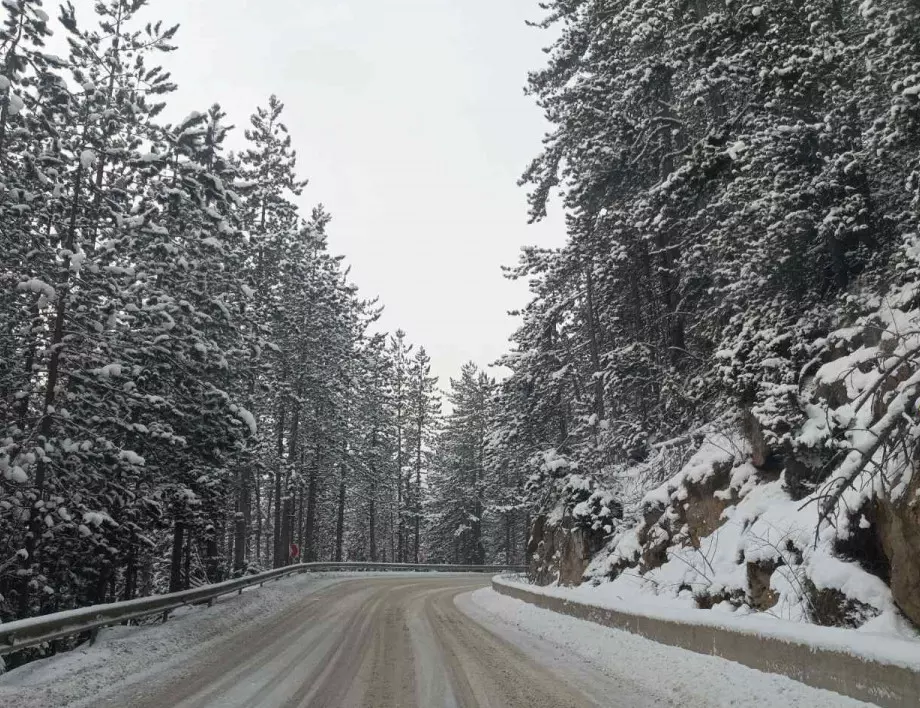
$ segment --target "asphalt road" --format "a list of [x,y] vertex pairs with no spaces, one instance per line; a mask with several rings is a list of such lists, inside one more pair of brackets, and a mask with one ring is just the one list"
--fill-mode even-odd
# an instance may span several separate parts
[[562,677],[544,663],[539,663],[459,610],[454,597],[488,585],[487,576],[436,576],[357,578],[303,597],[287,611],[261,623],[246,626],[191,662],[150,673],[112,696],[100,696],[97,705],[140,708],[245,707],[278,708],[438,708],[445,706],[496,708],[579,708],[600,705],[577,687],[583,683],[573,676]]

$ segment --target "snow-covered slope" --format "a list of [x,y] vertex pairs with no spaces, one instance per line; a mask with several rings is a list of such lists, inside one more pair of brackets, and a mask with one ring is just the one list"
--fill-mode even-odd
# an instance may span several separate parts
[[[765,613],[785,620],[859,628],[865,631],[915,636],[914,625],[920,623],[920,475],[914,475],[920,431],[915,423],[920,376],[915,357],[920,348],[916,287],[896,289],[885,298],[867,298],[859,303],[863,315],[851,317],[847,325],[800,344],[810,357],[788,384],[778,379],[757,406],[732,412],[725,422],[710,427],[694,441],[695,450],[675,475],[637,496],[615,528],[564,501],[545,522],[564,536],[606,534],[603,548],[581,567],[588,592],[598,597],[627,598],[736,614]],[[557,574],[543,579],[571,584],[573,574],[561,572],[586,545],[556,542],[551,550],[545,541],[532,547],[540,562],[549,561]],[[624,489],[622,469],[605,472],[610,489]],[[595,477],[604,485],[604,472]]]

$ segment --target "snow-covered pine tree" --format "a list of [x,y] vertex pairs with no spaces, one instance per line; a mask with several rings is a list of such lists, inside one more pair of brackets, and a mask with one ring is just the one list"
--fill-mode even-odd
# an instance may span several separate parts
[[411,544],[407,544],[411,550],[405,561],[419,563],[423,546],[421,536],[423,517],[424,484],[430,468],[432,447],[438,429],[441,410],[441,401],[438,389],[438,377],[431,375],[431,361],[424,347],[419,347],[409,364],[407,380],[408,391],[406,420],[407,424],[406,447],[408,462],[406,497],[407,516],[412,536]]
[[427,504],[428,539],[430,556],[437,562],[484,564],[487,553],[484,542],[483,525],[486,506],[486,450],[491,402],[495,383],[473,363],[463,365],[459,378],[451,380],[451,390],[446,394],[452,410],[443,420],[443,427],[437,438],[430,478],[430,494]]
[[[354,411],[355,425],[361,433],[356,442],[356,462],[361,470],[360,485],[356,491],[358,526],[349,544],[356,559],[383,561],[387,558],[389,530],[387,510],[391,501],[392,477],[391,467],[394,456],[392,400],[388,383],[390,379],[390,362],[386,355],[386,337],[382,334],[372,334],[363,341],[359,362],[357,391],[358,397]],[[375,319],[380,314],[375,312],[370,315]]]
[[[137,3],[99,3],[95,9],[100,30],[80,30],[71,7],[63,8],[61,22],[69,34],[70,54],[66,69],[78,88],[73,94],[50,69],[65,65],[61,60],[44,55],[33,82],[42,97],[31,106],[46,138],[31,167],[23,165],[26,174],[35,174],[49,194],[44,220],[33,224],[31,275],[16,288],[35,297],[33,324],[24,342],[32,382],[19,392],[20,431],[29,443],[14,442],[25,466],[13,462],[28,478],[29,488],[19,499],[29,510],[20,513],[29,520],[21,554],[25,564],[17,604],[20,615],[33,612],[37,601],[63,607],[113,594],[120,550],[92,530],[119,526],[103,508],[124,504],[131,493],[116,481],[120,473],[131,475],[136,453],[122,448],[119,434],[106,426],[126,415],[126,398],[121,394],[102,405],[85,385],[89,377],[106,375],[118,360],[117,342],[105,335],[105,321],[111,319],[120,292],[131,280],[134,269],[124,267],[131,253],[95,255],[95,246],[101,235],[119,232],[129,207],[125,191],[130,189],[137,172],[128,162],[144,136],[148,120],[161,108],[148,100],[171,89],[171,84],[145,69],[145,56],[169,49],[173,30],[129,31]],[[82,568],[75,584],[61,552],[89,544],[100,563]],[[113,469],[111,484],[93,485],[95,475]],[[86,488],[71,502],[64,490]],[[92,521],[78,526],[70,509]],[[125,53],[135,53],[130,66],[124,62]],[[104,73],[107,82],[101,87],[96,80]],[[87,419],[92,423],[88,432],[82,423]],[[109,192],[103,207],[102,190]],[[54,587],[63,579],[60,593]],[[83,417],[83,407],[93,409]]]
[[[301,194],[306,182],[296,176],[297,158],[288,129],[282,120],[283,104],[274,95],[269,98],[268,108],[258,108],[250,118],[251,127],[244,132],[249,146],[242,155],[243,177],[248,187],[244,211],[244,223],[255,252],[250,267],[250,281],[256,295],[255,309],[271,345],[269,349],[274,355],[262,383],[262,390],[269,389],[272,394],[262,397],[258,408],[270,423],[265,432],[265,463],[273,472],[274,481],[267,497],[266,514],[272,528],[270,556],[274,567],[283,565],[287,557],[287,546],[283,546],[281,533],[285,468],[285,436],[289,425],[288,410],[292,401],[289,378],[295,352],[279,344],[286,332],[281,318],[285,294],[275,276],[284,263],[286,242],[298,237],[299,225],[295,198]],[[262,524],[262,512],[259,508],[259,529]]]
[[218,105],[168,126],[158,120],[173,81],[153,61],[158,52],[171,51],[176,28],[162,22],[140,25],[143,0],[109,0],[95,5],[93,21],[65,4],[58,19],[70,46],[66,60],[43,52],[51,21],[38,0],[10,0],[0,35],[0,245],[4,253],[0,274],[0,531],[12,553],[0,560],[0,620],[175,589],[288,560],[287,543],[297,539],[310,558],[394,558],[390,546],[408,554],[407,515],[414,491],[409,476],[409,407],[403,407],[402,446],[394,445],[393,382],[385,335],[372,333],[381,309],[359,297],[343,259],[327,250],[328,215],[320,206],[304,219],[296,204],[305,183],[296,177],[296,157],[276,97],[252,117],[248,150],[238,157],[224,149],[231,128]]
[[[619,497],[641,521],[638,505],[644,491],[675,475],[709,429],[743,427],[755,441],[757,466],[783,472],[788,494],[797,499],[828,489],[821,515],[833,514],[843,492],[871,467],[870,455],[894,454],[894,440],[912,440],[907,421],[877,429],[882,447],[859,452],[836,483],[832,472],[859,424],[881,425],[889,403],[880,401],[876,419],[827,428],[842,448],[797,436],[812,406],[831,411],[841,402],[808,388],[815,370],[855,343],[827,333],[853,325],[879,328],[905,348],[904,321],[914,302],[901,289],[887,298],[888,314],[877,298],[913,266],[917,191],[917,6],[908,1],[824,2],[596,2],[546,2],[544,26],[557,32],[546,67],[530,75],[529,89],[554,126],[523,179],[531,188],[531,216],[543,218],[548,200],[558,191],[567,217],[569,241],[555,253],[526,250],[512,276],[529,278],[532,295],[505,363],[513,373],[503,382],[490,453],[495,464],[527,471],[531,512],[562,511],[602,542],[616,532]],[[914,360],[908,347],[898,355]]]
[[396,500],[391,523],[396,531],[391,548],[391,557],[397,562],[406,562],[408,543],[408,502],[410,495],[411,479],[408,444],[410,394],[409,373],[412,345],[407,342],[405,332],[398,330],[390,339],[387,352],[390,360],[390,367],[393,415],[395,450],[394,471],[392,481]]

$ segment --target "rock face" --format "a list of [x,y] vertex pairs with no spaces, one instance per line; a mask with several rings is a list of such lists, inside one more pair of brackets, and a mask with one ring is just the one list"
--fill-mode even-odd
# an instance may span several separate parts
[[[684,483],[682,501],[673,500],[669,506],[644,509],[644,523],[639,539],[643,549],[639,565],[640,573],[645,573],[664,564],[667,560],[667,548],[676,543],[700,548],[700,540],[712,533],[724,523],[722,515],[725,509],[736,501],[729,488],[732,463],[715,463],[710,475],[701,483]],[[716,495],[716,491],[722,491],[722,495]]]
[[743,411],[741,422],[743,434],[750,443],[751,451],[751,461],[754,466],[760,468],[765,466],[770,455],[771,451],[766,442],[762,426],[753,414],[748,408]]
[[857,628],[861,626],[869,619],[878,615],[878,611],[868,605],[848,597],[838,590],[830,589],[817,589],[811,581],[806,579],[803,584],[809,599],[809,615],[812,622],[822,626]]
[[560,585],[579,585],[593,555],[603,547],[604,536],[602,531],[596,531],[577,525],[570,512],[566,511],[558,523],[552,523],[545,514],[537,516],[532,527],[528,550],[531,580],[540,585],[547,585],[558,580]]
[[774,561],[765,561],[761,562],[746,562],[746,571],[748,586],[748,593],[746,601],[754,608],[761,611],[769,610],[777,604],[779,597],[777,592],[771,588],[771,579],[773,574],[780,565]]
[[903,613],[915,624],[920,626],[920,496],[920,472],[915,471],[909,485],[896,501],[881,499],[876,503],[876,529],[890,568],[890,587],[895,601]]
[[[702,539],[710,535],[724,523],[722,515],[726,508],[736,503],[737,499],[733,496],[729,487],[732,463],[724,463],[713,466],[713,474],[700,484],[686,484],[687,497],[678,514],[678,523],[686,528],[690,544],[699,549]],[[716,495],[716,491],[723,491],[722,495]]]

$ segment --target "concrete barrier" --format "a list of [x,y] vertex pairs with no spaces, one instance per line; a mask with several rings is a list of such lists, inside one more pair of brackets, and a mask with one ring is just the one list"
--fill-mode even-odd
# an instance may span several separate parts
[[758,670],[783,675],[813,687],[829,690],[855,699],[874,703],[885,708],[917,708],[920,704],[920,673],[906,667],[869,660],[843,652],[816,647],[808,643],[738,632],[716,626],[682,623],[674,620],[654,618],[591,605],[537,592],[494,578],[491,585],[496,592],[563,614],[632,633],[666,645],[674,646],[702,654],[718,656]]

